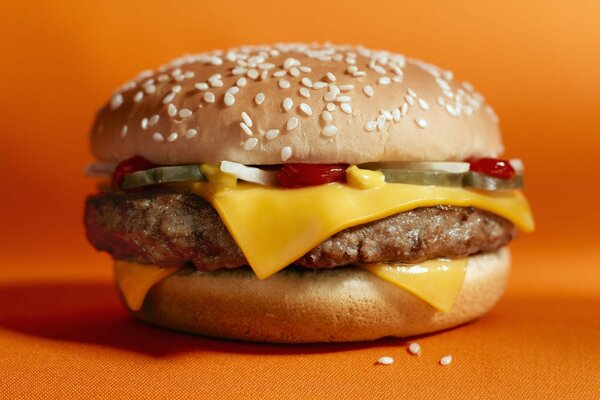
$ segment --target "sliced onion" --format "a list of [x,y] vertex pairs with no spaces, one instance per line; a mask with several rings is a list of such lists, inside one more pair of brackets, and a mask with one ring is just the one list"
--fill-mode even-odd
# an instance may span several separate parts
[[268,171],[253,167],[249,167],[239,163],[228,161],[221,161],[220,166],[220,171],[231,174],[244,181],[265,185],[277,185],[277,171]]
[[517,173],[522,173],[524,169],[524,165],[521,159],[510,159],[509,162],[510,164]]

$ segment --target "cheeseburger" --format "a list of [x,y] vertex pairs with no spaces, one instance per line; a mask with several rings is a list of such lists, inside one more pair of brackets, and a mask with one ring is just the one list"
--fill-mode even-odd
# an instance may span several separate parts
[[111,178],[99,181],[99,193],[89,196],[84,207],[87,236],[96,249],[108,252],[114,260],[116,283],[125,305],[135,316],[153,324],[185,332],[241,340],[289,343],[357,341],[391,336],[404,337],[450,328],[481,316],[497,302],[505,288],[510,262],[507,246],[519,231],[533,231],[533,219],[522,191],[523,167],[519,160],[500,159],[503,150],[497,116],[468,82],[456,81],[450,71],[396,53],[350,46],[282,44],[239,48],[185,56],[153,71],[146,71],[119,89],[98,113],[91,134],[91,149],[98,161],[87,168],[89,174]]

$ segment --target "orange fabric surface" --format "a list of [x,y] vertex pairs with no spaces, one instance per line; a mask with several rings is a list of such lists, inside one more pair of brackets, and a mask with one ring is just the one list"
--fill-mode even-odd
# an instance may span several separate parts
[[[425,0],[362,2],[328,2],[309,0],[294,3],[257,1],[201,2],[190,0],[32,1],[3,4],[0,20],[0,181],[3,185],[0,197],[0,398],[290,398],[600,398],[600,214],[598,210],[598,116],[600,85],[600,2],[593,0],[574,3],[555,0],[484,2],[444,2]],[[94,182],[82,176],[82,167],[91,161],[86,136],[96,111],[116,87],[140,72],[181,54],[248,43],[313,40],[354,43],[401,52],[453,69],[458,79],[466,79],[485,95],[500,117],[508,157],[521,157],[526,165],[527,194],[536,217],[537,233],[522,236],[514,245],[514,269],[506,295],[489,315],[464,327],[416,339],[424,348],[421,358],[407,355],[402,339],[343,345],[280,346],[249,344],[193,337],[153,328],[131,319],[120,304],[112,282],[109,257],[94,252],[86,242],[81,220],[84,196],[94,190]],[[393,356],[395,364],[377,367],[374,363],[380,356]],[[455,356],[451,366],[441,367],[436,362],[446,353]]]

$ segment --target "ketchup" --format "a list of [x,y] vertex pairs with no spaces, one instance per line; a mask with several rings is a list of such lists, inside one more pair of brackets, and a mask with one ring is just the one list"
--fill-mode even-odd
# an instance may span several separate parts
[[291,188],[320,185],[335,182],[345,182],[346,178],[346,170],[348,166],[345,164],[306,164],[292,163],[290,164],[285,164],[280,170],[278,174],[279,181],[282,187]]
[[113,173],[112,178],[112,183],[113,187],[117,188],[121,188],[124,178],[128,174],[138,171],[144,170],[156,167],[156,164],[153,163],[140,156],[134,156],[119,163],[116,167]]
[[480,159],[472,159],[468,160],[470,164],[470,171],[481,173],[491,177],[503,179],[511,179],[516,173],[514,169],[511,165],[509,161],[500,159],[490,158],[482,158]]

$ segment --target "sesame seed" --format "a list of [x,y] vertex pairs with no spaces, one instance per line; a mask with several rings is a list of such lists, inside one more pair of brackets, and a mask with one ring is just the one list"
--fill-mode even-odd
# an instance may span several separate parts
[[244,150],[248,151],[254,149],[257,145],[259,141],[257,138],[250,138],[244,142],[243,146]]
[[451,89],[448,83],[444,79],[440,78],[436,78],[436,81],[438,85],[442,90],[446,90],[448,91]]
[[287,69],[291,68],[291,67],[299,64],[299,61],[293,58],[287,58],[284,62],[283,67],[285,68],[283,69]]
[[164,140],[164,138],[162,134],[158,132],[155,132],[152,137],[154,141],[159,142],[163,142]]
[[420,98],[419,97],[418,102],[419,106],[424,110],[429,110],[429,105],[424,99]]
[[123,102],[123,97],[122,95],[118,93],[113,96],[110,102],[110,107],[113,111],[114,110],[121,106]]
[[414,98],[418,97],[417,96],[416,92],[411,88],[408,88],[407,91],[409,95],[410,96]]
[[286,75],[287,73],[287,71],[283,70],[279,70],[281,71],[277,71],[273,73],[273,76],[276,77],[280,78]]
[[458,115],[458,114],[455,108],[450,104],[446,104],[445,108],[448,113],[454,117],[457,117]]
[[326,107],[328,111],[332,112],[336,109],[336,105],[333,103],[328,103]]
[[209,85],[203,82],[199,82],[201,83],[197,83],[194,85],[196,89],[200,90],[201,91],[207,90],[209,87]]
[[264,93],[261,92],[256,95],[254,100],[257,105],[261,105],[265,100],[265,96]]
[[353,74],[357,72],[358,71],[358,67],[354,66],[356,65],[352,65],[347,68],[347,72],[350,72],[348,73]]
[[452,361],[452,357],[451,355],[447,355],[447,356],[442,357],[439,362],[440,365],[445,366],[449,365]]
[[243,120],[249,128],[253,126],[253,122],[252,120],[246,112],[242,112],[241,115],[241,116]]
[[245,133],[250,136],[254,135],[253,134],[252,130],[250,128],[245,122],[242,122],[241,121],[240,126]]
[[384,77],[380,77],[377,82],[378,82],[379,85],[387,85],[391,83],[391,79],[389,77],[385,76]]
[[392,81],[396,83],[401,83],[403,79],[403,76],[401,75],[397,75],[392,77]]
[[330,72],[327,72],[326,76],[330,82],[335,82],[336,80],[336,78],[334,74]]
[[349,114],[351,114],[353,110],[351,105],[348,103],[342,103],[340,106],[341,110],[346,113]]
[[344,103],[351,102],[352,98],[349,96],[343,95],[345,96],[338,96],[336,99],[337,102]]
[[235,75],[241,75],[245,73],[247,69],[242,66],[237,66],[239,67],[235,67],[232,71],[232,74]]
[[330,112],[326,110],[321,113],[321,117],[322,117],[324,121],[328,123],[332,121],[333,119],[331,112]]
[[377,119],[377,128],[379,131],[383,130],[384,127],[386,122],[386,118],[384,115],[380,115]]
[[287,131],[291,131],[297,128],[299,124],[299,120],[295,117],[291,117],[287,122],[286,127]]
[[301,79],[302,86],[303,85],[307,87],[310,88],[314,85],[313,84],[310,78],[306,77],[305,77]]
[[217,56],[213,56],[210,62],[211,64],[216,66],[221,65],[223,64],[223,60],[219,57]]
[[283,100],[282,105],[285,110],[286,111],[290,111],[293,106],[293,100],[290,98],[288,97]]
[[258,78],[259,74],[257,70],[253,69],[252,69],[247,72],[247,76],[251,78],[252,79],[256,80]]
[[334,92],[333,92],[330,91],[325,94],[324,99],[325,101],[330,102],[335,100],[337,96],[338,95]]
[[401,118],[401,114],[400,109],[396,108],[392,110],[392,115],[393,119],[395,122],[399,122],[400,118]]
[[177,93],[177,94],[181,92],[182,90],[182,86],[180,85],[176,85],[172,87],[171,90],[173,93]]
[[377,121],[368,121],[365,125],[365,130],[369,132],[374,131],[377,127]]
[[389,365],[393,364],[394,360],[392,357],[382,357],[377,360],[377,362],[378,364],[383,365]]
[[386,70],[382,67],[378,65],[375,65],[373,68],[375,71],[381,74],[385,74],[386,72]]
[[425,119],[420,118],[416,118],[415,121],[415,122],[419,127],[423,129],[427,127],[428,123]]
[[363,89],[364,94],[368,96],[368,97],[372,97],[374,94],[374,90],[372,86],[370,85],[366,85]]
[[224,104],[227,106],[231,106],[235,103],[235,99],[234,95],[229,92],[226,92],[224,96]]
[[247,81],[248,80],[244,77],[240,77],[236,82],[236,85],[240,87],[242,87],[246,85]]
[[413,97],[407,94],[405,97],[406,102],[411,106],[413,106],[415,103],[415,101]]
[[342,92],[345,92],[350,91],[354,89],[354,85],[350,84],[344,84],[346,85],[342,85],[339,87]]
[[441,106],[444,106],[445,104],[445,99],[441,96],[440,95],[437,99],[437,103]]
[[176,93],[172,92],[171,92],[165,96],[162,101],[163,104],[167,104],[171,102],[175,97]]
[[277,129],[271,129],[266,132],[265,137],[269,140],[275,139],[279,134],[281,132]]
[[412,343],[410,343],[408,347],[408,352],[413,355],[420,355],[421,353],[421,348],[419,344],[414,342]]
[[178,139],[178,134],[174,132],[172,133],[168,136],[166,140],[169,142],[173,142]]
[[319,81],[314,83],[313,84],[313,89],[319,90],[325,88],[327,85],[327,83]]
[[282,89],[286,89],[290,88],[291,85],[290,82],[284,79],[280,79],[278,83],[279,87]]
[[161,117],[157,114],[156,114],[152,116],[149,121],[149,125],[156,125],[158,122],[160,118]]
[[298,68],[294,67],[292,67],[289,72],[291,76],[296,77],[298,77],[300,74],[300,70]]
[[182,118],[186,118],[191,116],[192,115],[192,111],[188,109],[181,109],[179,112],[179,116]]
[[176,116],[177,112],[177,110],[176,106],[171,103],[171,104],[168,105],[168,115],[172,117]]
[[128,130],[128,126],[126,125],[125,124],[122,128],[121,133],[122,134],[120,134],[123,139],[127,134]]
[[335,95],[339,95],[341,92],[339,88],[335,85],[334,84],[330,84],[329,87],[329,91],[335,94]]
[[215,101],[215,95],[211,92],[206,92],[203,97],[204,101],[208,103],[214,103]]
[[408,110],[408,104],[406,103],[404,103],[401,108],[401,112],[402,116],[405,116],[407,114]]
[[308,73],[312,72],[312,69],[310,67],[306,66],[300,66],[299,68],[301,72]]
[[141,125],[142,129],[146,130],[148,126],[148,118],[143,118],[141,122]]
[[211,79],[210,78],[209,83],[210,86],[215,88],[224,86],[224,84],[222,80],[215,79]]
[[497,124],[500,122],[499,119],[498,115],[495,112],[491,106],[487,105],[485,106],[485,110],[492,119],[495,124]]
[[138,91],[134,96],[133,101],[134,99],[134,102],[138,103],[142,100],[144,96],[144,92],[142,91]]
[[198,133],[199,132],[195,129],[188,129],[185,133],[185,137],[188,139],[190,139],[197,135]]
[[337,126],[330,124],[328,125],[327,125],[323,128],[322,133],[325,136],[329,137],[334,136],[337,132],[338,129]]
[[236,86],[231,86],[227,91],[227,93],[232,93],[230,94],[234,95],[240,92],[240,88]]
[[464,81],[463,83],[462,81],[462,85],[467,91],[472,92],[474,88],[473,87],[469,82]]
[[306,87],[302,87],[301,89],[300,87],[299,94],[302,96],[306,98],[308,98],[310,97],[310,93],[308,89]]
[[448,90],[444,90],[443,92],[445,96],[449,98],[453,98],[454,96],[453,92]]
[[291,147],[287,146],[286,146],[282,148],[280,156],[281,156],[282,161],[287,161],[292,155],[292,151]]
[[260,76],[261,80],[264,80],[268,78],[269,71],[267,70],[263,70]]
[[156,92],[156,86],[153,84],[149,84],[144,87],[145,92],[149,94],[152,94]]
[[307,103],[301,103],[299,107],[300,107],[300,110],[308,116],[310,116],[313,114],[312,109]]
[[389,111],[385,110],[380,110],[381,115],[383,115],[386,119],[387,121],[391,121],[393,118],[392,114]]

